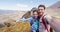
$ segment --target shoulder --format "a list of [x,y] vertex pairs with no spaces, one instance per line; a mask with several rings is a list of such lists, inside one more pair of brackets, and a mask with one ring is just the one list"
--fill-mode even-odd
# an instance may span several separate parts
[[34,16],[30,16],[29,18],[33,19]]
[[48,15],[44,16],[45,20],[49,22],[50,21],[52,20],[52,17]]
[[27,19],[32,20],[34,16],[31,16]]
[[46,18],[51,19],[53,18],[49,15],[47,14],[43,17]]

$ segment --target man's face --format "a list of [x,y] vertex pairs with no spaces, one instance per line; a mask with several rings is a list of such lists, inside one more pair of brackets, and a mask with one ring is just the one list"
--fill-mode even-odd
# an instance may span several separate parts
[[39,7],[38,9],[39,15],[43,15],[44,11],[45,11],[44,7]]

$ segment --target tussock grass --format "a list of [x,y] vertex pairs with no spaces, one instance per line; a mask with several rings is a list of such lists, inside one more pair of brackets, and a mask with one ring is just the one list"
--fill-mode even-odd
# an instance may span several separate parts
[[[31,30],[29,22],[15,22],[15,20],[10,20],[12,19],[8,20],[8,22],[5,22],[6,26],[2,28],[0,28],[0,32],[30,32],[30,28]],[[9,23],[9,24],[8,25],[8,23]]]

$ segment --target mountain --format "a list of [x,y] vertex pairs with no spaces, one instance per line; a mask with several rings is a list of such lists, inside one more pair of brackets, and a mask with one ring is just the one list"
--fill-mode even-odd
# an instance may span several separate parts
[[8,19],[12,19],[17,21],[28,11],[18,11],[14,12],[0,12],[0,23],[6,21]]
[[60,1],[57,2],[49,7],[50,8],[56,8],[60,9]]
[[0,8],[0,12],[16,12],[18,10],[1,10]]
[[60,15],[60,1],[57,2],[52,5],[48,7],[47,6],[46,13],[47,13],[51,15],[52,16],[59,17]]

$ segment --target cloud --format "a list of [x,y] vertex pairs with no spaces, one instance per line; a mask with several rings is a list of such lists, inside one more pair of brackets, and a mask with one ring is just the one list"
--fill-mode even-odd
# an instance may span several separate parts
[[[30,10],[30,7],[28,5],[24,4],[17,4],[12,6],[0,7],[1,10],[23,10],[21,11],[26,10]],[[13,8],[13,6],[14,6],[14,7]]]
[[28,5],[24,4],[16,4],[18,10],[30,10],[30,7]]
[[18,8],[19,7],[24,8],[28,7],[28,5],[22,4],[16,4]]

